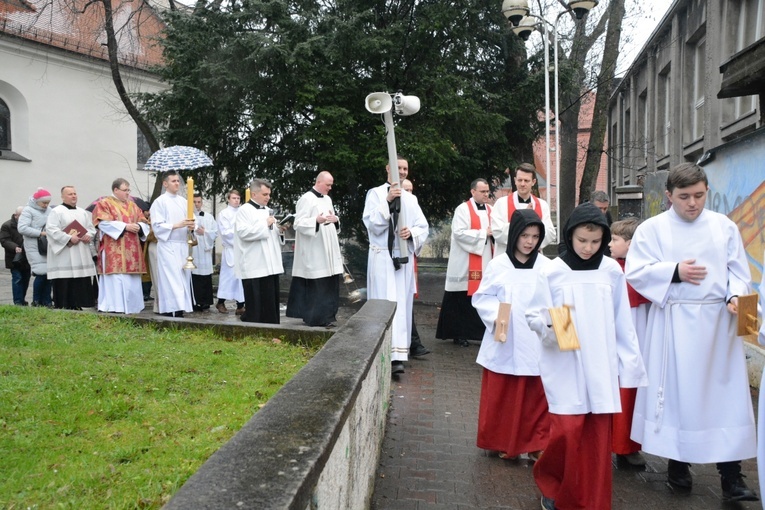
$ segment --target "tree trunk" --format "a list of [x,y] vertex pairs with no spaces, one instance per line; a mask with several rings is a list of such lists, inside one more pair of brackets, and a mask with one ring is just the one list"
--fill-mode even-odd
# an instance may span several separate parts
[[603,57],[598,78],[598,89],[592,117],[592,123],[585,164],[579,191],[580,203],[589,199],[591,192],[595,190],[596,183],[601,164],[605,136],[608,129],[607,120],[607,112],[615,71],[616,63],[619,53],[623,19],[625,14],[625,0],[611,0],[608,7],[609,11],[609,21],[606,36]]
[[[146,139],[152,153],[159,150],[160,146],[151,126],[143,117],[140,112],[131,99],[122,80],[118,58],[118,45],[115,34],[112,5],[111,0],[101,0],[104,7],[104,26],[107,38],[107,48],[111,73],[114,84],[117,91],[118,95],[130,116],[134,121]],[[158,173],[151,197],[151,202],[161,193],[161,177]]]
[[[559,118],[558,128],[560,129],[560,191],[559,216],[561,225],[557,226],[559,234],[558,238],[562,239],[561,232],[576,204],[577,174],[577,166],[579,158],[579,146],[578,139],[579,127],[578,123],[581,104],[581,92],[584,88],[585,76],[584,70],[587,55],[592,45],[590,38],[586,37],[584,32],[586,19],[577,22],[571,50],[568,58],[565,64],[571,74],[570,87],[561,87],[559,111],[555,113]],[[559,61],[559,67],[563,65]]]

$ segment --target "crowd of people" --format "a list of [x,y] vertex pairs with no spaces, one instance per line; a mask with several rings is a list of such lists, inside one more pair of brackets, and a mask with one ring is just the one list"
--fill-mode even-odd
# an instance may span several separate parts
[[[515,172],[516,192],[489,205],[486,180],[472,181],[469,199],[456,208],[452,222],[451,246],[437,336],[464,347],[480,341],[477,363],[483,367],[479,407],[477,447],[496,452],[501,459],[527,458],[534,463],[533,476],[542,494],[542,509],[610,509],[612,497],[612,453],[622,467],[645,467],[644,451],[667,459],[667,483],[676,491],[691,491],[693,481],[690,463],[716,463],[724,501],[759,501],[757,494],[745,482],[740,460],[757,456],[757,437],[742,339],[736,333],[738,298],[751,293],[751,277],[741,235],[731,219],[705,208],[709,180],[701,167],[688,162],[670,169],[667,181],[668,210],[642,223],[632,217],[611,224],[608,196],[602,192],[575,208],[557,237],[546,203],[529,193],[536,179],[532,165],[520,165]],[[540,250],[558,238],[558,257],[549,260]],[[759,339],[765,343],[765,327]]]
[[[213,249],[219,236],[223,249],[215,311],[227,315],[226,299],[237,303],[234,312],[244,322],[280,323],[279,274],[283,273],[280,232],[287,226],[277,225],[273,210],[268,207],[272,185],[264,179],[253,179],[249,189],[251,200],[240,206],[241,195],[234,189],[227,194],[228,206],[215,217],[204,212],[202,194],[194,193],[192,210],[181,192],[181,179],[177,172],[167,172],[162,176],[164,192],[150,205],[131,196],[130,182],[120,177],[112,183],[111,195],[99,198],[86,209],[77,205],[77,191],[73,185],[61,188],[61,204],[51,208],[52,193],[40,187],[2,226],[0,241],[5,250],[6,267],[12,272],[13,303],[24,307],[30,281],[34,277],[31,305],[69,309],[95,308],[104,312],[134,314],[143,311],[146,302],[153,301],[153,311],[164,316],[183,317],[186,312],[210,310],[214,302],[212,275],[214,271]],[[328,194],[332,187],[333,177],[326,171],[319,173],[313,186],[298,202],[294,219],[296,238],[295,268],[287,316],[301,318],[310,326],[334,327],[339,303],[339,284],[343,269],[337,232],[339,220]],[[148,293],[153,286],[156,300]]]
[[[490,204],[490,184],[480,177],[470,184],[470,198],[455,208],[444,294],[436,336],[463,348],[481,342],[476,362],[483,367],[476,445],[508,460],[524,456],[534,462],[533,477],[542,494],[542,509],[608,509],[612,504],[611,454],[626,466],[645,466],[642,451],[668,459],[667,482],[678,492],[692,489],[691,463],[716,463],[725,501],[758,501],[757,493],[746,485],[740,461],[757,456],[757,435],[742,340],[735,334],[739,296],[751,294],[751,276],[741,235],[731,219],[705,208],[709,182],[703,168],[686,162],[669,170],[666,187],[668,210],[642,223],[632,217],[611,224],[607,194],[594,194],[591,201],[577,206],[558,234],[551,220],[549,205],[531,193],[537,179],[533,165],[523,164],[514,170],[515,192]],[[223,247],[216,311],[227,314],[226,300],[235,302],[235,312],[245,322],[280,323],[279,276],[283,271],[278,222],[269,206],[271,183],[254,178],[245,204],[236,190],[227,194],[228,206],[216,220],[202,210],[202,196],[194,196],[194,218],[189,217],[178,174],[170,171],[163,177],[164,194],[143,210],[131,199],[129,182],[116,178],[111,195],[96,201],[92,213],[78,206],[76,188],[64,186],[59,206],[50,207],[51,193],[41,188],[3,224],[0,237],[12,277],[14,303],[23,306],[30,279],[34,276],[32,305],[76,309],[95,305],[107,312],[136,313],[144,308],[145,289],[141,278],[149,270],[156,289],[155,312],[181,318],[185,312],[209,310],[214,305],[212,250],[218,236]],[[416,262],[430,229],[411,187],[408,159],[398,156],[396,170],[386,166],[386,182],[367,192],[362,219],[369,235],[367,297],[397,303],[391,327],[391,372],[397,376],[405,372],[404,361],[430,352],[418,339],[412,305],[417,289]],[[312,326],[333,327],[336,320],[343,263],[338,238],[340,221],[329,195],[335,180],[324,170],[297,203],[293,221],[296,237],[293,273],[286,314]],[[558,257],[549,260],[541,249],[558,241]],[[193,240],[195,269],[188,268],[189,235]]]

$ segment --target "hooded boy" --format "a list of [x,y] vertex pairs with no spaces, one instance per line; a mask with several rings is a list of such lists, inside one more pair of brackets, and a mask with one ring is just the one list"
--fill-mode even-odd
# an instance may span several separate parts
[[[477,447],[498,452],[501,458],[512,458],[527,452],[533,462],[547,445],[549,426],[548,409],[539,369],[540,343],[538,337],[529,327],[525,318],[526,306],[534,295],[540,269],[552,262],[539,253],[545,234],[544,224],[532,209],[518,209],[512,213],[506,253],[490,260],[477,292],[472,296],[472,304],[487,327],[476,362],[484,367],[479,409]],[[495,340],[495,329],[500,303],[510,303],[511,316],[505,342]]]
[[[617,262],[603,255],[611,233],[605,217],[595,205],[585,202],[575,209],[564,227],[561,255],[540,271],[535,295],[528,307],[526,315],[529,325],[542,341],[540,371],[550,411],[550,436],[547,448],[534,467],[534,479],[543,494],[542,507],[546,509],[610,509],[612,492],[611,451],[611,415],[621,411],[619,387],[646,386],[647,378],[631,316],[625,276]],[[570,307],[571,318],[580,344],[579,349],[562,351],[552,327],[549,308]]]

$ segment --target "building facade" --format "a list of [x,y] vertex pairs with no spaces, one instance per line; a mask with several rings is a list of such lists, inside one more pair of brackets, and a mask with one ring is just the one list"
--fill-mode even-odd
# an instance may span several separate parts
[[[73,0],[0,0],[0,187],[3,191],[5,209],[0,211],[0,218],[8,219],[17,205],[24,205],[37,187],[44,187],[53,194],[53,204],[60,203],[59,190],[64,184],[77,186],[80,205],[85,206],[98,197],[111,194],[110,185],[117,176],[130,180],[134,195],[147,198],[153,185],[153,176],[139,170],[149,153],[134,121],[130,118],[117,94],[106,53],[103,13],[97,1],[82,12],[86,3]],[[162,55],[158,40],[164,25],[154,9],[145,2],[113,2],[123,80],[130,93],[159,91],[165,87],[149,69],[161,62]]]
[[757,206],[765,200],[765,167],[762,163],[765,150],[761,95],[765,90],[765,0],[674,0],[668,11],[610,98],[609,115],[608,174],[612,202],[617,204],[620,217],[630,216],[649,217],[667,209],[668,204],[664,195],[667,170],[681,162],[697,162],[704,167],[710,179],[710,191],[706,207],[727,215],[737,222],[743,234],[755,281],[759,281],[762,268],[765,230],[765,208]]

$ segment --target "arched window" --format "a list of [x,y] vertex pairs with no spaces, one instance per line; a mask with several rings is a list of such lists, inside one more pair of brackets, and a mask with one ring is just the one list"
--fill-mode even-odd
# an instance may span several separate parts
[[0,150],[11,150],[11,127],[10,110],[5,102],[0,98]]

